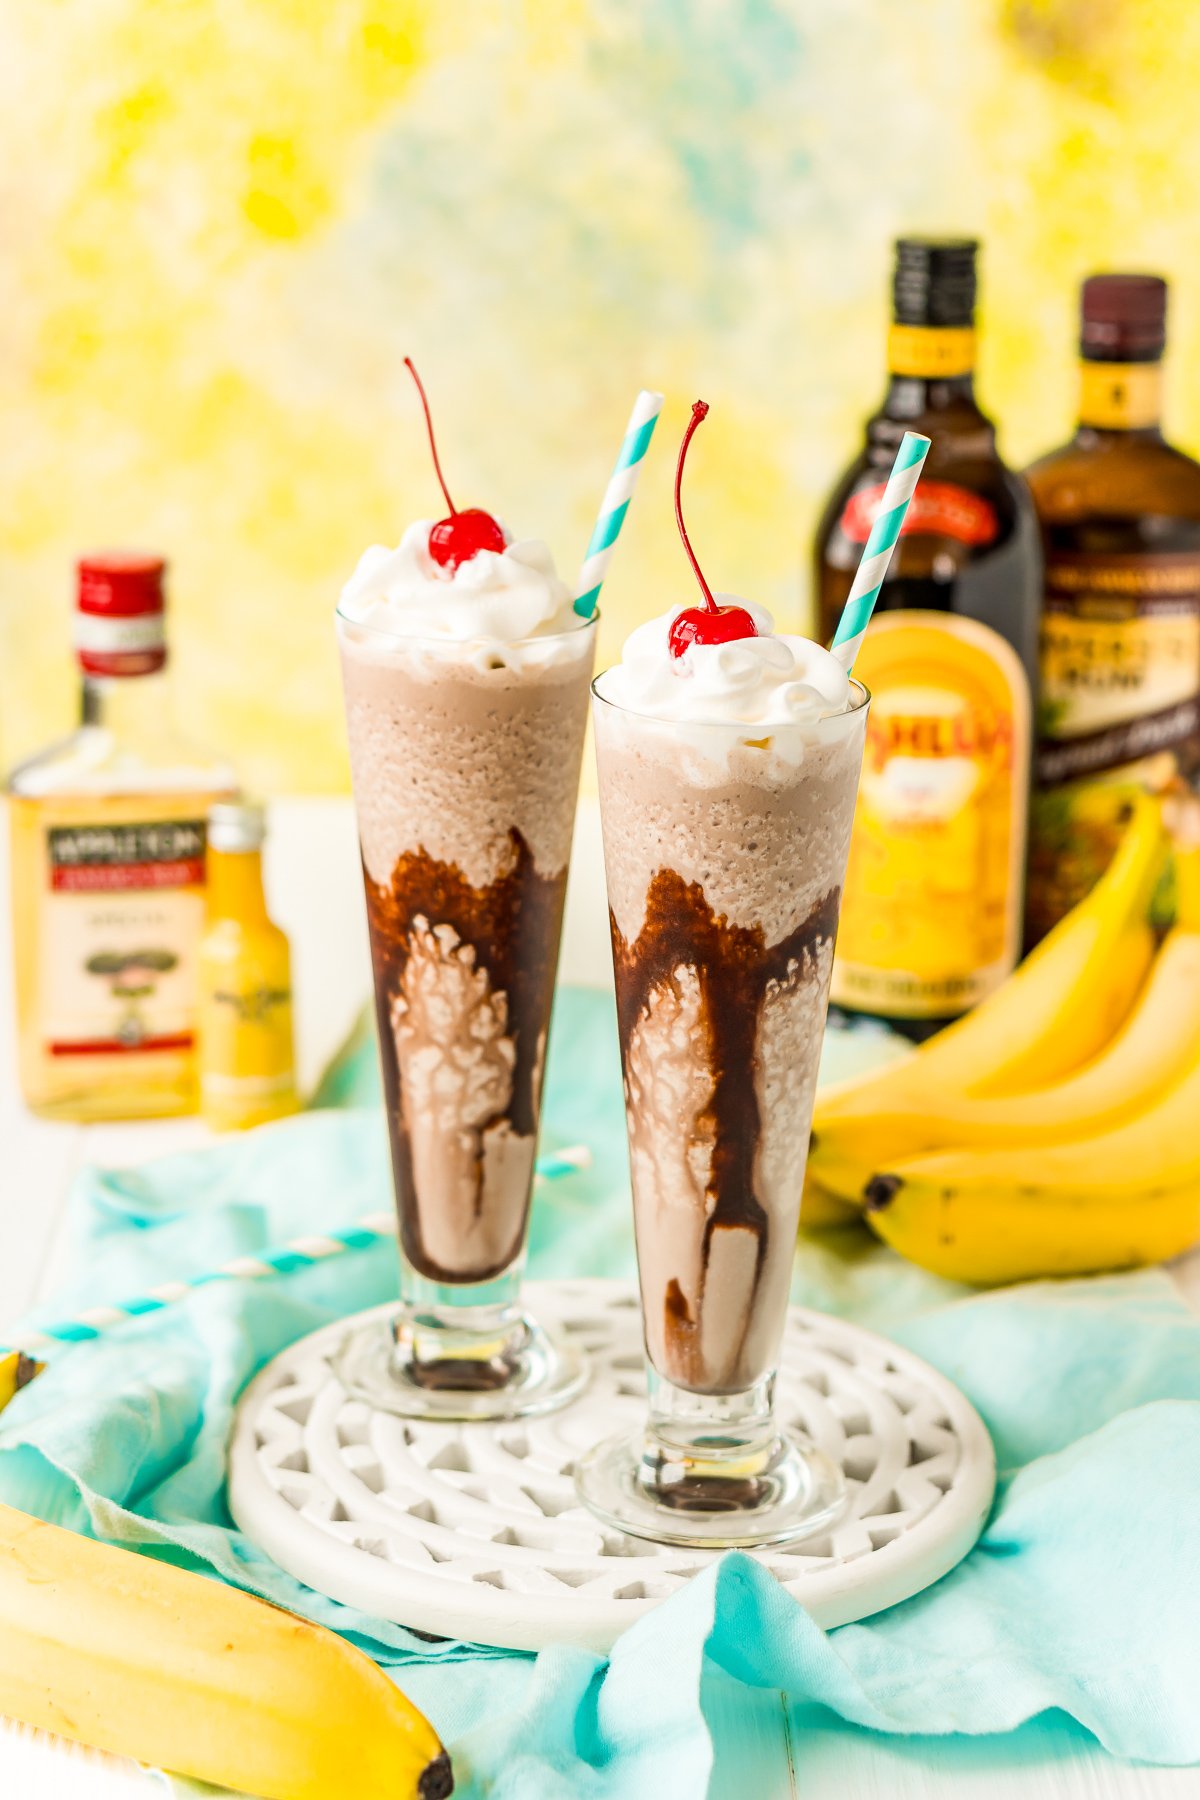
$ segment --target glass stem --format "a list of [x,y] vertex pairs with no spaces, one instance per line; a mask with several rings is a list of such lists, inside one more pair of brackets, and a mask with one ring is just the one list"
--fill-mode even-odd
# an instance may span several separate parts
[[470,1284],[439,1283],[420,1274],[401,1256],[401,1306],[393,1328],[398,1353],[411,1379],[422,1385],[443,1386],[456,1381],[468,1387],[490,1387],[502,1384],[528,1341],[528,1330],[519,1302],[523,1258],[492,1281]]
[[650,1410],[642,1455],[644,1476],[660,1487],[682,1482],[753,1478],[769,1463],[779,1443],[774,1414],[774,1370],[741,1392],[719,1395],[693,1393],[666,1380],[650,1365],[648,1371]]

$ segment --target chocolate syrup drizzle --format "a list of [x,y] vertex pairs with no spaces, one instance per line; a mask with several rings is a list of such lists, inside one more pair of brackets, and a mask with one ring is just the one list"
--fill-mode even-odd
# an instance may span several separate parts
[[[761,927],[739,927],[714,914],[699,883],[687,883],[676,871],[661,868],[653,877],[647,892],[644,922],[632,946],[623,936],[610,910],[622,1063],[627,1071],[633,1034],[656,989],[677,988],[677,970],[692,968],[699,982],[705,1060],[713,1081],[710,1103],[698,1120],[679,1120],[680,1130],[711,1133],[713,1148],[703,1255],[706,1269],[714,1228],[734,1225],[754,1231],[757,1239],[756,1287],[768,1248],[769,1219],[753,1188],[761,1125],[756,1084],[760,1019],[768,984],[782,983],[826,942],[832,947],[838,920],[841,887],[831,888],[793,931],[776,944],[766,945]],[[685,1385],[700,1377],[700,1322],[674,1278],[665,1295],[664,1339]]]
[[[539,1115],[539,1047],[548,1031],[567,874],[540,875],[524,836],[514,826],[507,835],[512,855],[505,870],[487,887],[474,888],[457,865],[439,861],[420,849],[399,856],[387,886],[376,883],[364,869],[382,1068],[402,1245],[409,1262],[430,1280],[461,1284],[463,1275],[443,1269],[426,1254],[422,1243],[410,1143],[401,1102],[402,1078],[391,1019],[392,1002],[399,993],[411,951],[415,921],[422,918],[430,928],[447,925],[474,951],[477,968],[486,972],[493,995],[507,996],[507,1034],[513,1041],[515,1058],[509,1104],[479,1127],[476,1157],[477,1183],[474,1205],[477,1218],[485,1207],[483,1141],[486,1131],[506,1120],[517,1136],[536,1136]],[[493,1279],[513,1262],[524,1230],[524,1216],[512,1248],[495,1267],[471,1273],[471,1282]],[[425,1195],[425,1204],[436,1204],[436,1196]]]

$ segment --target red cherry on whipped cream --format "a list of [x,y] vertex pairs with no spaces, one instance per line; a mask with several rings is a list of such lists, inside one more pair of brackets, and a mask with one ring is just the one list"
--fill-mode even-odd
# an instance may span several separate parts
[[757,630],[749,613],[743,607],[728,605],[716,607],[711,612],[706,608],[689,608],[677,615],[670,627],[668,641],[672,655],[678,658],[694,643],[717,645],[758,636]]
[[756,637],[759,632],[746,608],[734,605],[718,606],[692,548],[683,518],[681,498],[682,475],[690,442],[698,426],[708,415],[708,403],[699,400],[693,405],[692,416],[680,447],[675,480],[675,513],[680,536],[705,600],[705,606],[684,609],[673,621],[668,634],[669,649],[673,657],[679,659],[692,644],[711,646]]
[[449,510],[449,516],[435,523],[429,533],[428,550],[433,561],[452,572],[483,550],[499,553],[506,548],[506,540],[500,524],[484,510],[477,508],[460,511],[456,509],[446,486],[439,459],[429,403],[423,384],[411,358],[406,357],[404,361],[416,385],[424,411],[435,472]]
[[501,553],[506,547],[504,534],[496,519],[481,509],[473,508],[451,514],[431,527],[428,546],[430,556],[436,563],[453,571],[461,564],[470,560],[482,549]]

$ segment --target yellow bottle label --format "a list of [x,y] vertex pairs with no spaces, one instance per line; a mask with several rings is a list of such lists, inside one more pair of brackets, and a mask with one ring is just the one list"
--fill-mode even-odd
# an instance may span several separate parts
[[1161,416],[1161,365],[1157,363],[1107,363],[1084,361],[1080,364],[1081,386],[1079,417],[1082,424],[1104,429],[1138,429],[1156,424]]
[[1028,935],[1035,942],[1091,889],[1111,859],[1121,835],[1131,787],[1162,791],[1200,766],[1200,558],[1193,552],[1150,552],[1123,555],[1052,551],[1047,559],[1041,643],[1041,686],[1028,896]]
[[1028,679],[1012,647],[987,625],[937,612],[913,610],[876,616],[855,666],[873,697],[839,929],[831,997],[843,1005],[897,1019],[918,1020],[954,1015],[979,1001],[1008,975],[1019,955],[1031,713]]
[[257,971],[233,968],[218,971],[201,996],[201,1087],[203,1097],[259,1099],[290,1090],[293,1082],[293,1035],[291,990],[284,981],[263,979]]
[[975,331],[971,328],[922,327],[892,323],[888,338],[888,367],[891,374],[924,379],[952,378],[971,372],[975,363]]

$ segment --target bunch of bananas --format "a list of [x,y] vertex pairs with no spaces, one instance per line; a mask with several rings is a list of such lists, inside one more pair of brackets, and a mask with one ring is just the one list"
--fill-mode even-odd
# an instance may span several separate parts
[[1136,801],[1121,847],[1103,879],[987,1001],[902,1061],[831,1090],[818,1098],[802,1221],[808,1227],[843,1221],[861,1208],[878,1236],[910,1260],[945,1277],[980,1284],[1111,1270],[1169,1259],[1200,1240],[1200,923],[1189,905],[1157,949],[1147,918],[1167,849],[1158,804],[1147,796]]

